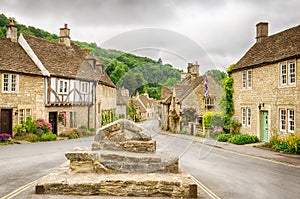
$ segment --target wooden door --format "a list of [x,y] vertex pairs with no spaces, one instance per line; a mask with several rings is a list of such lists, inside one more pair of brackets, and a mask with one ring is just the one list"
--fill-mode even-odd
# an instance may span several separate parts
[[266,142],[268,141],[268,111],[261,111],[260,118],[261,116],[260,120],[261,124],[261,141]]
[[0,132],[3,133],[7,133],[12,135],[12,109],[1,109],[0,120]]
[[57,134],[57,112],[49,112],[49,121],[52,125],[52,132],[55,134]]

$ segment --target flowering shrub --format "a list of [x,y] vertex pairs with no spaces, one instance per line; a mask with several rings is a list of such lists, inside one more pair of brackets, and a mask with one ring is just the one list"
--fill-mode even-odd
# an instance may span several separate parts
[[289,134],[283,137],[280,137],[276,132],[271,139],[270,142],[272,149],[276,150],[281,151],[292,153],[300,154],[300,133]]
[[[14,131],[16,131],[15,139],[26,140],[30,142],[43,141],[50,140],[54,140],[54,136],[56,137],[53,133],[53,135],[49,135],[52,134],[52,124],[48,122],[43,118],[39,118],[35,120],[29,118],[28,117],[26,121],[21,123],[22,124],[18,124],[14,127]],[[44,136],[43,137],[44,134],[48,134]]]
[[40,118],[36,119],[36,121],[38,125],[38,129],[44,133],[52,132],[52,124],[48,122],[43,118]]
[[66,120],[66,112],[60,112],[58,115],[58,120],[61,122]]
[[11,135],[6,133],[1,133],[0,136],[0,141],[5,141],[11,139]]

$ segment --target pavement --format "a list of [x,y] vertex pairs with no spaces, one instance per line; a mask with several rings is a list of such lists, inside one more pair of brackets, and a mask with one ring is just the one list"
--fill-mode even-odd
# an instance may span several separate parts
[[263,142],[243,145],[239,145],[233,144],[226,142],[219,142],[210,138],[204,138],[183,134],[173,134],[165,131],[161,131],[160,134],[171,136],[174,136],[191,141],[213,147],[213,149],[220,150],[224,150],[232,153],[239,154],[245,156],[262,159],[272,162],[283,164],[290,166],[300,167],[300,155],[296,154],[293,154],[282,152],[273,151],[267,148],[261,147],[262,143]]

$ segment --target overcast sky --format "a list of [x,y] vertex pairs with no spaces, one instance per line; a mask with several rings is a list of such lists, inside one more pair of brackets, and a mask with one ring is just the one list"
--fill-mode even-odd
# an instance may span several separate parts
[[202,72],[209,68],[221,69],[237,62],[255,42],[255,25],[261,21],[269,22],[269,34],[274,34],[283,30],[300,24],[300,0],[179,0],[173,1],[163,0],[45,0],[0,0],[0,12],[9,17],[15,17],[18,22],[28,26],[30,25],[57,34],[65,22],[71,30],[71,39],[80,41],[95,42],[101,47],[108,48],[114,48],[131,52],[139,55],[150,56],[155,59],[162,57],[164,63],[170,63],[178,68],[185,69],[188,62],[198,61]]

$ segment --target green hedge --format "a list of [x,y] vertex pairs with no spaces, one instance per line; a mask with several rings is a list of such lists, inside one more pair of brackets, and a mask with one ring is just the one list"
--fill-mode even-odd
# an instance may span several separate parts
[[227,142],[231,137],[231,134],[222,134],[218,136],[217,141],[223,142]]
[[227,141],[229,141],[229,142],[234,144],[241,145],[252,143],[255,143],[259,141],[258,137],[256,136],[252,136],[248,134],[237,134],[235,135]]

